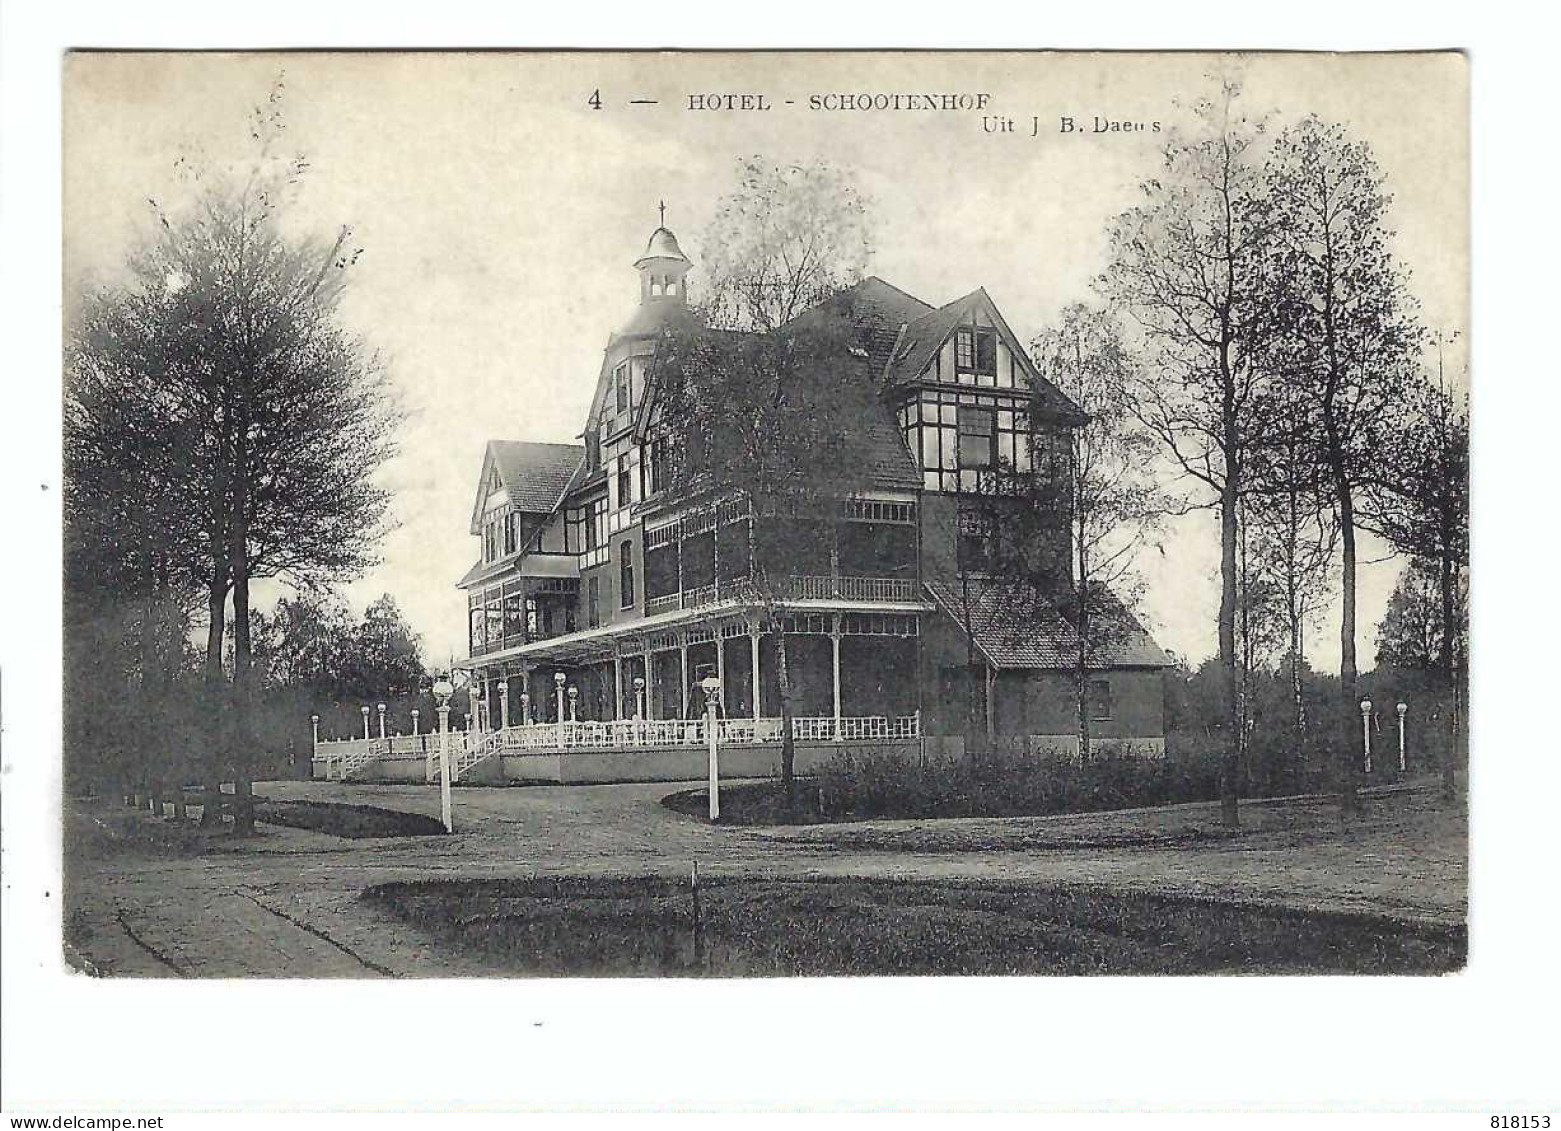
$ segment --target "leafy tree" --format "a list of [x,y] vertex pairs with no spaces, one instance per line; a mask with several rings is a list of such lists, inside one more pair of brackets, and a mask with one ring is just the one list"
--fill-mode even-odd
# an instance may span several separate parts
[[[1275,238],[1276,269],[1271,276],[1284,333],[1270,337],[1267,361],[1310,408],[1318,463],[1324,469],[1338,526],[1341,555],[1340,691],[1346,707],[1358,701],[1356,641],[1357,509],[1365,483],[1377,475],[1382,436],[1401,404],[1423,342],[1405,272],[1392,255],[1386,223],[1389,198],[1368,143],[1352,140],[1342,126],[1309,117],[1282,133],[1268,159],[1265,175]],[[1358,761],[1345,743],[1338,771],[1342,803],[1354,809]]]
[[[203,578],[208,608],[206,675],[213,696],[221,688],[225,600],[232,595],[235,638],[231,710],[210,790],[227,769],[235,778],[239,830],[249,827],[250,700],[252,696],[249,586],[254,577],[279,576],[300,585],[355,576],[371,563],[389,497],[372,476],[394,449],[390,436],[398,416],[379,360],[341,325],[338,310],[348,271],[359,255],[345,226],[330,240],[299,236],[285,222],[309,162],[282,154],[281,81],[249,121],[254,151],[234,168],[196,168],[181,158],[188,177],[183,207],[154,204],[154,235],[131,262],[128,282],[88,295],[81,332],[75,336],[72,365],[86,405],[100,404],[99,391],[147,407],[123,442],[126,448],[170,450],[180,461],[166,520],[165,541],[182,565]],[[212,819],[218,798],[211,796],[205,814]],[[148,506],[132,497],[125,507]]]
[[846,173],[826,164],[776,164],[756,157],[741,164],[738,188],[723,200],[702,244],[708,295],[688,318],[669,320],[658,344],[653,381],[652,435],[666,486],[678,493],[747,505],[753,516],[745,570],[753,613],[774,637],[781,717],[781,785],[788,811],[795,808],[794,691],[784,627],[796,575],[839,572],[835,529],[843,499],[868,485],[858,450],[858,424],[868,412],[880,411],[866,365],[855,365],[855,314],[849,285],[858,281],[871,245],[865,199]]
[[1183,478],[1205,490],[1219,513],[1221,536],[1221,595],[1218,617],[1219,656],[1228,721],[1221,775],[1222,819],[1228,825],[1238,825],[1239,707],[1237,700],[1238,512],[1253,452],[1263,446],[1270,427],[1268,388],[1273,382],[1260,361],[1273,326],[1270,290],[1272,223],[1264,204],[1260,149],[1264,128],[1237,111],[1238,87],[1225,82],[1218,97],[1195,105],[1199,130],[1189,137],[1174,133],[1162,152],[1162,175],[1142,183],[1143,203],[1117,217],[1109,229],[1111,260],[1099,286],[1140,337],[1142,360],[1129,387],[1132,411],[1160,442]]
[[[1386,538],[1397,550],[1419,560],[1436,562],[1441,625],[1459,624],[1467,612],[1461,592],[1469,562],[1469,424],[1466,398],[1447,390],[1441,374],[1439,345],[1438,384],[1423,382],[1410,388],[1404,408],[1379,448],[1383,473],[1368,489],[1368,506],[1363,521]],[[1467,672],[1467,651],[1463,634],[1443,631],[1440,638],[1439,666],[1450,704],[1447,716],[1449,732],[1444,747],[1443,792],[1450,800],[1455,790],[1455,760],[1461,737],[1461,700]]]
[[[1440,563],[1417,558],[1411,560],[1401,572],[1377,630],[1377,658],[1379,666],[1406,670],[1435,671],[1440,669],[1447,650],[1447,624],[1441,596]],[[1467,579],[1461,576],[1455,589],[1452,623],[1454,635],[1460,641],[1467,640]],[[1462,650],[1462,643],[1454,643],[1455,650]]]

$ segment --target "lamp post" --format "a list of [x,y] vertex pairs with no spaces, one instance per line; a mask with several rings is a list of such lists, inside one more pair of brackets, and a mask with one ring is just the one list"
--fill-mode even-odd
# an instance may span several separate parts
[[572,724],[577,721],[577,707],[579,691],[576,686],[570,685],[568,689],[569,715],[569,720]]
[[509,686],[507,680],[501,680],[498,684],[500,699],[501,729],[508,729],[510,724],[509,717]]
[[559,724],[565,721],[565,715],[564,701],[565,695],[565,686],[567,678],[564,672],[559,671],[554,674],[554,680],[556,691],[557,709],[556,720]]
[[413,708],[410,713],[412,728],[412,734],[414,737],[419,736],[420,732],[419,727],[419,718],[420,714],[419,709]]
[[313,734],[313,742],[316,747],[319,743],[319,718],[318,714],[312,714],[311,718]]
[[645,679],[640,676],[636,676],[633,681],[635,700],[635,710],[634,719],[638,721],[644,719],[644,701]]
[[719,819],[719,779],[717,717],[718,700],[721,684],[717,676],[708,676],[699,684],[706,696],[706,724],[708,755],[708,771],[709,819],[713,822]]
[[1370,722],[1372,709],[1372,703],[1370,699],[1364,699],[1359,703],[1362,716],[1363,731],[1364,773],[1370,776],[1372,769]]
[[450,774],[449,743],[449,723],[450,701],[454,688],[447,678],[442,677],[434,684],[433,691],[436,698],[440,733],[439,753],[442,820],[447,833],[453,832]]
[[377,704],[379,727],[379,736],[381,740],[386,739],[386,704],[382,702]]
[[1396,707],[1398,722],[1399,770],[1402,774],[1407,769],[1405,731],[1405,720],[1408,709],[1407,703],[1399,702]]
[[369,722],[370,712],[370,708],[366,705],[361,706],[361,714],[363,722],[363,730],[365,742],[371,739]]

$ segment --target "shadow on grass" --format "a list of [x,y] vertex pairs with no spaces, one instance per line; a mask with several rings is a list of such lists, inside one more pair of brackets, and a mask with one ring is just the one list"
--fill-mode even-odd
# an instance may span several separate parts
[[1163,974],[1433,974],[1457,970],[1465,963],[1467,931],[1358,914],[1309,912],[1198,899],[1073,888],[1037,888],[846,878],[796,880],[715,878],[701,882],[698,940],[689,882],[648,876],[622,879],[578,878],[390,883],[367,889],[364,902],[439,937],[445,945],[485,959],[498,974],[537,976],[739,976]]
[[445,835],[445,829],[438,819],[424,815],[369,806],[301,800],[283,801],[256,798],[256,820],[262,823],[312,830],[351,839]]

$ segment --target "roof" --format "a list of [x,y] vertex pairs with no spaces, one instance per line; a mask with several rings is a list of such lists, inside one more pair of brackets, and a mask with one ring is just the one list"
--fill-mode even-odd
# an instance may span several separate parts
[[[993,667],[1015,669],[1072,669],[1076,662],[1078,635],[1057,608],[1027,586],[1005,584],[987,579],[971,579],[968,584],[970,599],[969,618],[976,646]],[[1093,669],[1117,667],[1169,667],[1172,661],[1118,598],[1107,593],[1095,620],[1105,628],[1088,665]],[[925,584],[936,602],[963,632],[966,620],[960,582],[934,579]]]
[[868,277],[799,315],[793,324],[828,313],[842,313],[857,326],[858,343],[867,353],[874,374],[883,372],[900,334],[901,327],[933,310],[929,304],[901,290],[877,276]]
[[552,513],[584,461],[584,445],[495,440],[488,445],[503,485],[509,494],[511,504],[520,511],[530,513]]
[[658,227],[651,235],[644,255],[635,264],[636,268],[649,259],[674,259],[689,262],[679,246],[673,231],[664,227]]
[[916,379],[924,372],[949,336],[961,322],[966,321],[971,311],[981,300],[983,292],[979,289],[938,309],[931,310],[908,322],[885,369],[889,382],[898,383]]

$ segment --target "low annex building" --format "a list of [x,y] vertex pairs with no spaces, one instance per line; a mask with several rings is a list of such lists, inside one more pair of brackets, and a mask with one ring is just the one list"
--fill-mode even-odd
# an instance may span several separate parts
[[[1031,459],[1061,450],[1084,415],[1036,369],[989,296],[980,289],[937,308],[873,276],[830,301],[848,313],[855,339],[840,355],[839,380],[870,382],[881,410],[853,426],[869,487],[844,501],[813,567],[788,579],[782,617],[765,624],[745,587],[755,534],[752,510],[742,500],[700,501],[668,488],[647,409],[653,355],[665,320],[687,315],[689,260],[665,226],[656,228],[638,261],[639,306],[608,342],[579,445],[493,439],[483,454],[468,526],[481,555],[458,584],[467,593],[470,685],[475,706],[474,732],[460,738],[459,774],[525,780],[579,781],[687,779],[703,773],[703,675],[719,676],[723,774],[769,775],[778,769],[780,726],[775,633],[785,632],[799,772],[850,744],[961,752],[975,723],[987,743],[1022,752],[1078,752],[1074,632],[1061,612],[981,571],[992,519],[977,505],[980,477],[1002,466],[1028,473]],[[1117,630],[1090,666],[1091,748],[1156,756],[1164,753],[1162,674],[1169,658],[1120,605]],[[422,776],[426,739],[400,773],[372,753],[350,767],[364,776]],[[1059,570],[1068,570],[1066,521],[1057,528]]]

